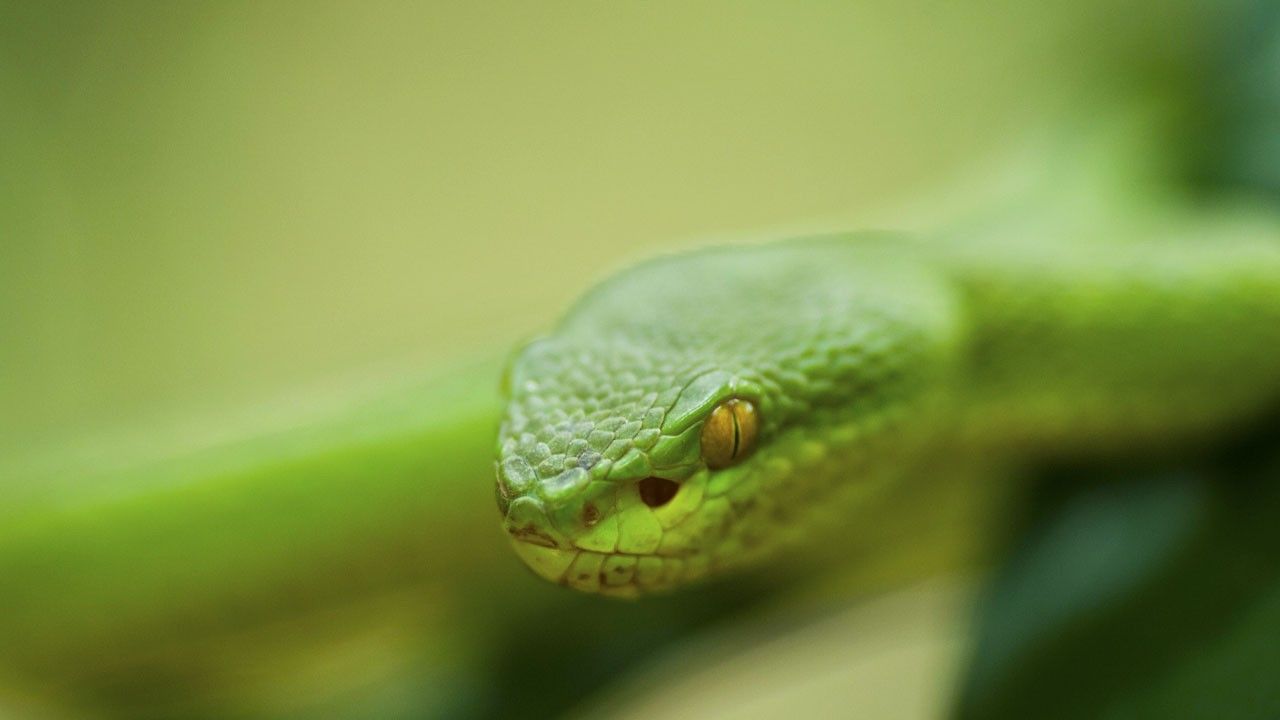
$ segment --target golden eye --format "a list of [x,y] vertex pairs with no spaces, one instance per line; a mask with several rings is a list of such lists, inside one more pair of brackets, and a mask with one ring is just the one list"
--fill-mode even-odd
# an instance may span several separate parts
[[701,454],[710,469],[718,469],[730,466],[746,456],[754,449],[759,422],[755,407],[749,400],[731,399],[716,406],[704,423],[701,433]]

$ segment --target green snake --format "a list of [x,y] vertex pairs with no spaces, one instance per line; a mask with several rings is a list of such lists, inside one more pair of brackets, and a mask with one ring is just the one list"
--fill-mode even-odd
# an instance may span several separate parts
[[1248,225],[1181,224],[1139,231],[1122,241],[1083,233],[1050,242],[958,234],[930,239],[875,233],[824,236],[705,250],[650,261],[614,276],[584,296],[550,334],[525,346],[510,363],[505,384],[508,400],[497,447],[497,501],[517,553],[538,575],[578,590],[624,596],[665,589],[768,559],[806,542],[840,543],[841,528],[859,521],[855,510],[911,472],[960,454],[1013,460],[1176,446],[1222,432],[1263,412],[1280,394],[1280,243],[1273,231]]
[[[820,548],[849,555],[881,521],[915,534],[907,542],[964,543],[977,534],[972,526],[934,527],[940,504],[978,498],[1005,473],[958,473],[987,487],[958,485],[951,465],[998,468],[1003,461],[1175,445],[1227,434],[1266,410],[1280,393],[1280,232],[1246,221],[1167,212],[1148,229],[1126,221],[1074,224],[1036,207],[1026,228],[976,227],[931,238],[870,234],[701,250],[637,265],[591,291],[548,336],[522,348],[506,370],[507,405],[498,440],[499,503],[519,554],[541,575],[580,589],[624,596],[678,586],[710,575]],[[49,698],[75,694],[111,704],[128,717],[193,715],[173,710],[211,703],[231,714],[264,686],[209,678],[218,657],[239,668],[247,658],[281,651],[269,634],[276,623],[332,606],[356,606],[360,617],[376,620],[386,611],[359,604],[420,587],[407,608],[430,610],[428,631],[447,668],[489,668],[480,630],[501,639],[554,618],[586,643],[598,637],[601,616],[621,627],[638,616],[581,603],[521,571],[494,525],[492,512],[493,432],[503,411],[496,393],[501,364],[487,362],[432,378],[417,373],[314,406],[298,404],[267,428],[254,424],[231,438],[188,427],[166,443],[120,441],[0,461],[8,492],[0,514],[0,693],[6,677],[36,678]],[[697,605],[658,601],[627,609],[690,623]],[[308,642],[298,642],[286,666],[325,661]],[[909,572],[916,576],[940,569],[911,555]],[[892,511],[881,496],[901,487]],[[312,632],[328,637],[323,612]]]

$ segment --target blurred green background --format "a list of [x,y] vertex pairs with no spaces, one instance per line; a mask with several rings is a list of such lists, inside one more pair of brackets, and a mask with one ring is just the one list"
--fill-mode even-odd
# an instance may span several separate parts
[[6,2],[0,20],[0,218],[4,332],[0,436],[12,446],[144,420],[232,408],[283,389],[312,387],[397,362],[436,366],[507,347],[544,326],[586,285],[631,259],[709,239],[772,234],[819,219],[903,224],[883,211],[1010,147],[1031,127],[1114,94],[1147,93],[1197,62],[1197,39],[1214,4],[1089,2],[611,3],[180,3]]
[[[1157,176],[1192,196],[1233,185],[1275,193],[1275,65],[1268,3],[1194,1],[870,2],[577,3],[0,2],[0,505],[0,584],[22,652],[0,650],[0,663],[18,668],[0,687],[13,717],[493,717],[576,713],[645,717],[722,712],[740,717],[863,712],[867,717],[929,717],[944,713],[960,674],[975,581],[966,575],[911,585],[891,561],[869,562],[858,577],[796,591],[733,585],[622,608],[544,588],[508,557],[491,506],[491,407],[499,360],[605,273],[655,252],[728,239],[780,236],[817,228],[926,227],[1043,182],[1041,163],[1117,116],[1137,117],[1111,161],[1121,178]],[[375,516],[324,551],[302,523],[261,575],[233,580],[233,560],[188,577],[161,561],[99,565],[90,551],[5,541],[5,530],[62,527],[15,520],[47,494],[68,505],[94,495],[103,459],[182,457],[332,415],[363,398],[423,381],[422,402],[466,407],[457,427],[433,431],[458,492],[436,489],[394,523]],[[278,494],[245,484],[243,497],[266,508],[233,539],[195,548],[211,558],[253,555]],[[181,505],[145,498],[149,479],[122,462],[110,481],[137,492],[144,524]],[[81,591],[107,584],[144,620],[132,625]],[[350,492],[326,502],[361,506],[363,487],[319,480],[316,489]],[[922,575],[936,565],[927,542],[907,554]],[[149,591],[185,609],[170,617],[140,598]],[[432,561],[455,538],[466,561]],[[272,579],[305,555],[317,569]],[[431,512],[448,514],[442,526],[414,533]],[[758,672],[766,657],[796,672]],[[90,508],[80,520],[116,527]]]

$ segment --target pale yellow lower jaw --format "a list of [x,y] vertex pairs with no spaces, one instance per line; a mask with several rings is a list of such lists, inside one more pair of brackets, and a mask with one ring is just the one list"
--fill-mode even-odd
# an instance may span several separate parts
[[[640,594],[640,589],[627,578],[624,584],[609,584],[601,581],[600,566],[606,556],[590,552],[584,553],[578,549],[560,549],[520,540],[512,540],[513,547],[522,560],[538,575],[552,582],[567,586],[583,592],[597,593],[614,597],[634,598]],[[574,564],[582,558],[590,567],[588,572],[581,574],[583,563]]]
[[552,582],[560,583],[579,552],[575,550],[567,550],[556,548],[552,548],[515,539],[512,543],[516,552],[529,567],[540,576]]
[[618,598],[633,599],[641,595],[639,588],[634,585],[623,585],[621,586],[601,586],[598,591],[601,595]]

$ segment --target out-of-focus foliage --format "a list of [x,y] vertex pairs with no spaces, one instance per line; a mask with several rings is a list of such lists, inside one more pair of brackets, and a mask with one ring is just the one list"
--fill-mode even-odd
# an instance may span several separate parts
[[1202,130],[1195,151],[1198,163],[1194,176],[1206,191],[1257,194],[1273,203],[1280,202],[1280,5],[1266,0],[1250,0],[1225,16],[1231,19],[1218,34],[1220,41],[1210,59],[1195,109]]
[[1075,469],[1046,483],[1021,543],[988,590],[961,717],[1271,718],[1280,712],[1280,698],[1271,671],[1280,659],[1272,639],[1280,623],[1277,593],[1280,589],[1279,533],[1274,519],[1280,508],[1280,473],[1272,431],[1261,446],[1231,448],[1216,466],[1155,472]]

